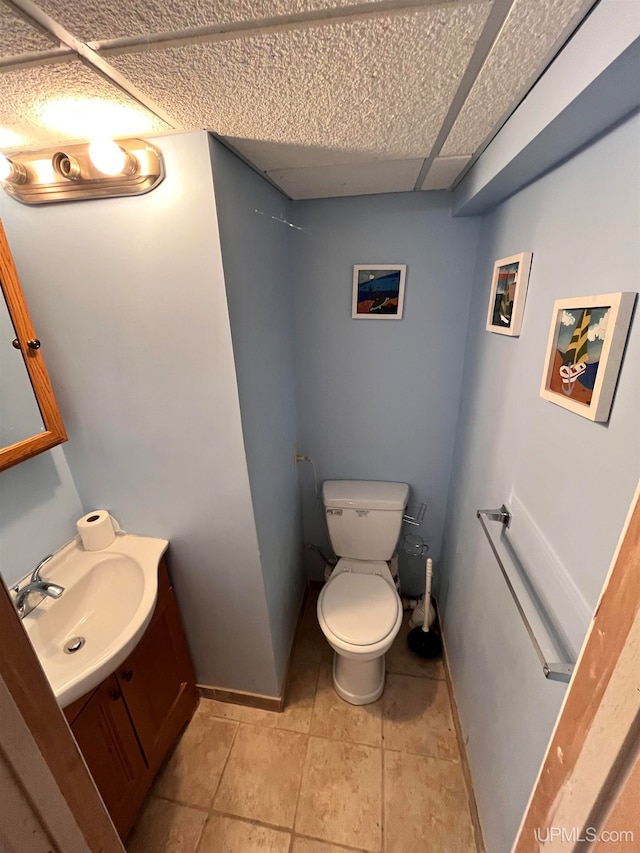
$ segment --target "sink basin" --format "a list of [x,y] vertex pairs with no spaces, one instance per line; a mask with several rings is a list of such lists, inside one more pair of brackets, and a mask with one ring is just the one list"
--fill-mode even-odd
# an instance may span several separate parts
[[85,551],[79,539],[73,540],[57,552],[42,571],[42,577],[64,587],[65,591],[59,599],[46,598],[23,619],[23,624],[61,707],[65,707],[95,687],[124,661],[142,636],[151,619],[157,599],[157,577],[159,561],[168,547],[167,540],[119,534],[111,545],[99,551]]

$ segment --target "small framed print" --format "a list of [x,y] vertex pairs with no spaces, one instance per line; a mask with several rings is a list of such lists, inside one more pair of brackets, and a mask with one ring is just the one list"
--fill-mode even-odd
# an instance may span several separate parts
[[402,319],[406,272],[406,265],[371,264],[373,265],[354,265],[353,278],[352,307],[352,319]]
[[533,253],[525,252],[495,261],[488,309],[486,330],[509,336],[519,336],[521,329]]
[[554,304],[540,395],[545,399],[593,421],[604,422],[608,421],[637,294],[632,291],[557,300]]

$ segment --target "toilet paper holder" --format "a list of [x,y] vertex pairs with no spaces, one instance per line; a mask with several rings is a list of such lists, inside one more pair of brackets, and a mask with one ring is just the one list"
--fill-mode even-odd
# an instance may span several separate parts
[[[419,527],[423,522],[427,507],[427,503],[421,502],[422,503],[408,504],[407,511],[403,516],[403,522],[413,526]],[[409,513],[409,509],[415,510]]]

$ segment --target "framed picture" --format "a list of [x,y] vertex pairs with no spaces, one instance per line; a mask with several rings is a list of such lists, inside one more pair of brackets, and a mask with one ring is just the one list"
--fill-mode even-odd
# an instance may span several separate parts
[[520,334],[525,304],[532,257],[532,252],[515,255],[495,261],[488,309],[486,330],[509,336],[516,336]]
[[376,264],[372,265],[355,265],[353,274],[352,319],[393,319],[397,320],[402,318],[404,297],[406,270],[406,265],[391,264]]
[[609,417],[637,293],[625,292],[558,300],[554,304],[540,396],[593,421],[606,422]]

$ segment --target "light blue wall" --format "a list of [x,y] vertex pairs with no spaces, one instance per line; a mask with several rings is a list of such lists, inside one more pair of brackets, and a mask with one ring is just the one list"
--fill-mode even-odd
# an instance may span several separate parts
[[75,522],[85,513],[79,497],[65,457],[61,447],[57,447],[0,473],[0,574],[7,584],[11,585],[21,579],[45,556],[61,547],[76,534]]
[[240,401],[243,432],[264,584],[268,604],[278,683],[282,683],[290,650],[305,579],[302,567],[302,524],[297,474],[293,460],[297,432],[293,340],[293,312],[290,261],[290,229],[291,202],[212,137],[210,144],[228,305]]
[[[297,202],[293,207],[294,230],[292,243],[293,273],[296,310],[296,352],[301,452],[313,458],[321,481],[328,478],[377,479],[410,483],[413,498],[428,503],[428,517],[422,532],[431,538],[431,552],[437,561],[451,470],[454,434],[459,404],[466,330],[479,224],[474,220],[451,219],[448,195],[416,193]],[[353,264],[407,263],[404,319],[398,321],[352,320],[351,303]],[[327,542],[323,513],[313,497],[313,475],[307,465],[301,471],[304,500],[305,539],[320,545]],[[317,562],[310,567],[316,572],[321,568]]]
[[[27,207],[0,193],[0,211],[38,334],[46,341],[46,358],[69,436],[64,452],[84,508],[108,508],[128,532],[169,538],[172,573],[200,683],[276,696],[278,687],[242,434],[207,134],[195,133],[158,138],[165,159],[166,179],[151,193],[138,197]],[[18,484],[25,514],[20,523],[24,535],[40,536],[42,494],[52,493],[52,474],[40,480],[36,471],[46,464],[39,459],[0,475]],[[65,520],[76,511],[57,507],[58,523],[48,518],[52,549],[76,532]],[[44,540],[30,560],[41,555]]]
[[[640,205],[637,189],[640,184],[640,119],[634,118],[484,217],[470,317],[452,491],[445,530],[444,578],[439,592],[453,679],[488,853],[507,853],[514,838],[564,694],[564,686],[546,680],[475,515],[476,508],[498,506],[516,495],[521,515],[540,530],[589,607],[593,609],[609,566],[640,472],[640,327],[636,315],[609,423],[596,424],[538,397],[554,299],[638,289]],[[509,338],[484,331],[493,260],[528,249],[534,256],[521,337]]]

